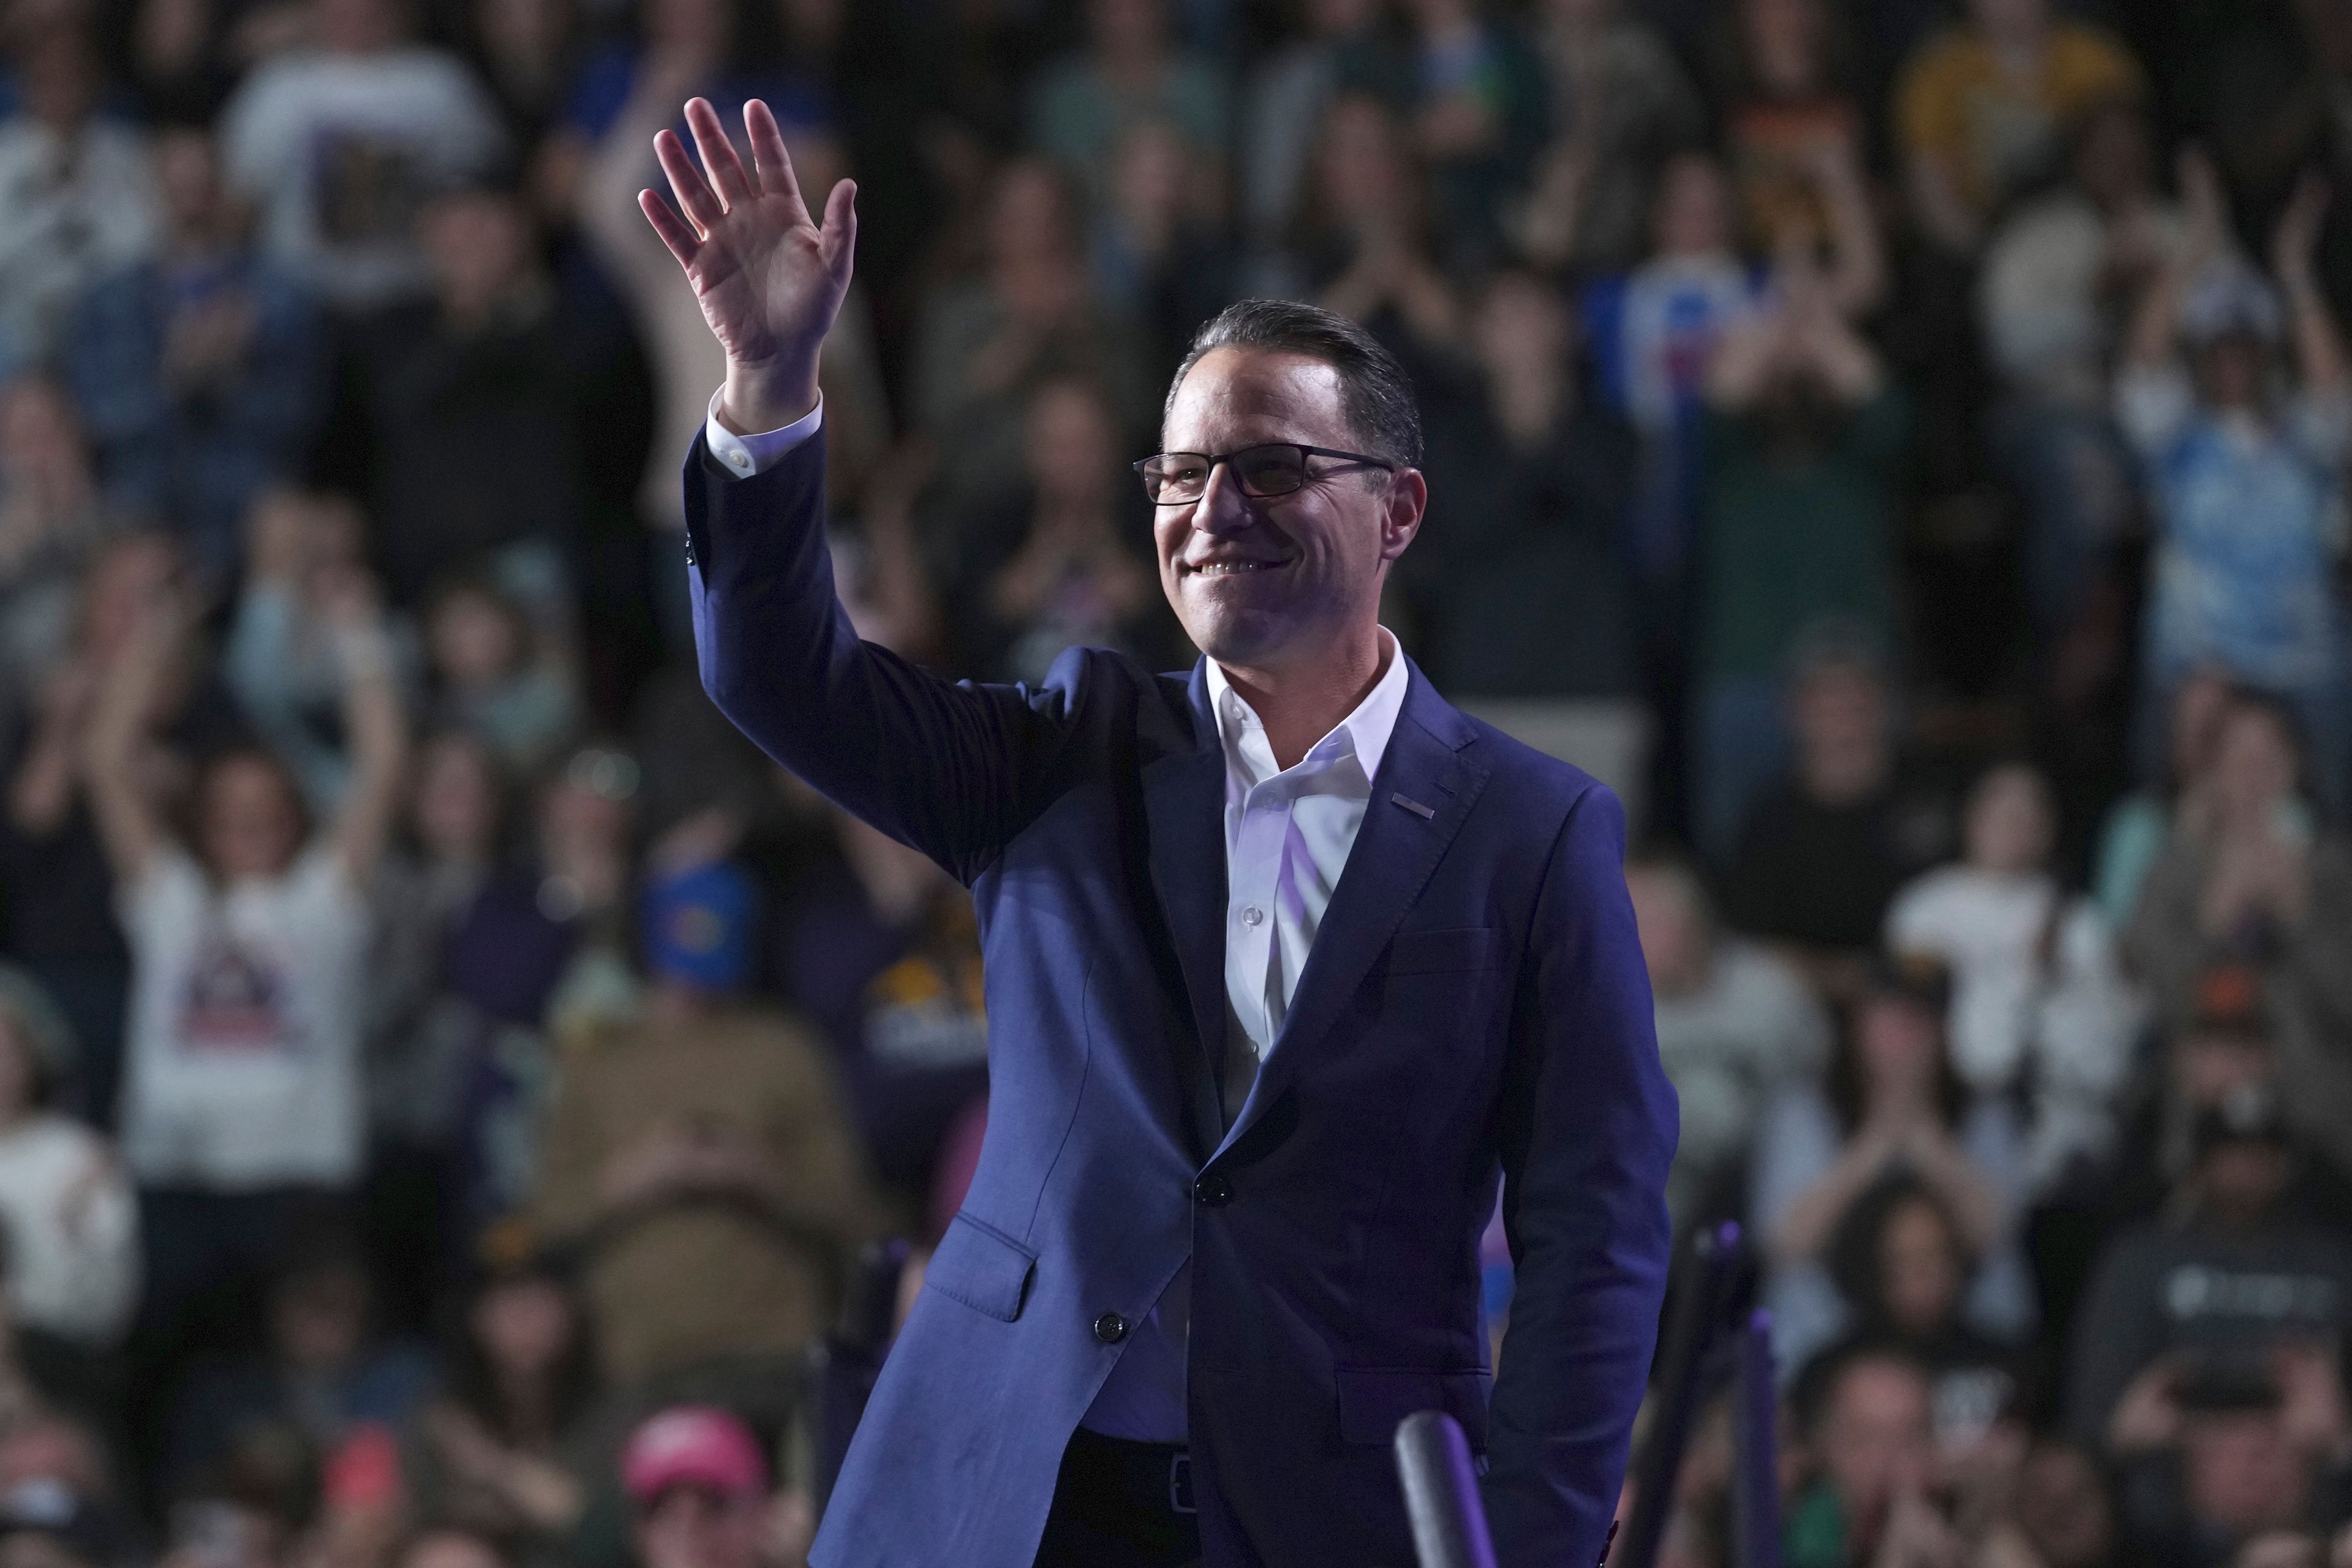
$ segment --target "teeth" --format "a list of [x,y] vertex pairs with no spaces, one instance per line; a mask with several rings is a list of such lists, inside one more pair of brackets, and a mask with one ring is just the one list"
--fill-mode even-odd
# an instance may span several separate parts
[[1276,563],[1258,562],[1234,562],[1231,563],[1213,563],[1195,567],[1195,572],[1211,574],[1232,574],[1265,569]]

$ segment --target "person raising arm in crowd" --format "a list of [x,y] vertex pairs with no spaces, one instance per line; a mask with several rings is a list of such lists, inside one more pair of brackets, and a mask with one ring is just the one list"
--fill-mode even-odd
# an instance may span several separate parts
[[191,830],[184,840],[139,766],[142,738],[188,650],[192,608],[184,597],[151,608],[133,645],[109,672],[88,736],[88,784],[133,961],[122,1152],[142,1190],[149,1250],[145,1323],[184,1333],[183,1309],[247,1279],[272,1255],[287,1215],[320,1195],[347,1192],[362,1174],[363,1131],[360,1054],[368,930],[365,889],[387,837],[404,769],[405,728],[373,595],[354,581],[332,607],[345,682],[343,718],[352,753],[352,783],[336,816],[310,837],[300,791],[283,763],[257,746],[228,746],[198,766],[189,801]]

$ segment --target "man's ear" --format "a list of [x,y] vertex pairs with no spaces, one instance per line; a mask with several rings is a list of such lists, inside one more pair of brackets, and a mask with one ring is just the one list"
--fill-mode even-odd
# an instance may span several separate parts
[[1416,468],[1406,468],[1397,470],[1388,485],[1381,521],[1382,531],[1381,550],[1382,561],[1392,561],[1401,556],[1417,535],[1424,516],[1429,492],[1424,475]]

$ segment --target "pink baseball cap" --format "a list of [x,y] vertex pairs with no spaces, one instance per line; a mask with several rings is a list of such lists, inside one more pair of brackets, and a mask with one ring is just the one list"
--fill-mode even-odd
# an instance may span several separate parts
[[622,1455],[621,1470],[625,1489],[639,1504],[648,1504],[674,1487],[692,1486],[724,1496],[739,1496],[765,1490],[767,1466],[756,1438],[740,1417],[722,1408],[707,1405],[686,1405],[668,1408],[646,1420],[631,1436]]

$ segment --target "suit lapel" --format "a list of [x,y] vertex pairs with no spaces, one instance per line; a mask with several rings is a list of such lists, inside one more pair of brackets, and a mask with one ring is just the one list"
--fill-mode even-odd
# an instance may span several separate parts
[[1486,773],[1456,754],[1476,733],[1460,713],[1438,697],[1414,665],[1397,724],[1372,785],[1365,816],[1318,929],[1278,1037],[1223,1146],[1231,1147],[1273,1102],[1334,1026],[1444,854],[1475,802]]
[[1205,659],[1194,668],[1188,689],[1195,746],[1158,759],[1143,768],[1141,782],[1149,831],[1150,873],[1167,919],[1192,1015],[1200,1056],[1177,1064],[1179,1082],[1202,1156],[1217,1145],[1224,1120],[1219,1103],[1227,1005],[1223,976],[1226,885],[1223,822],[1225,797],[1225,762],[1208,698]]

